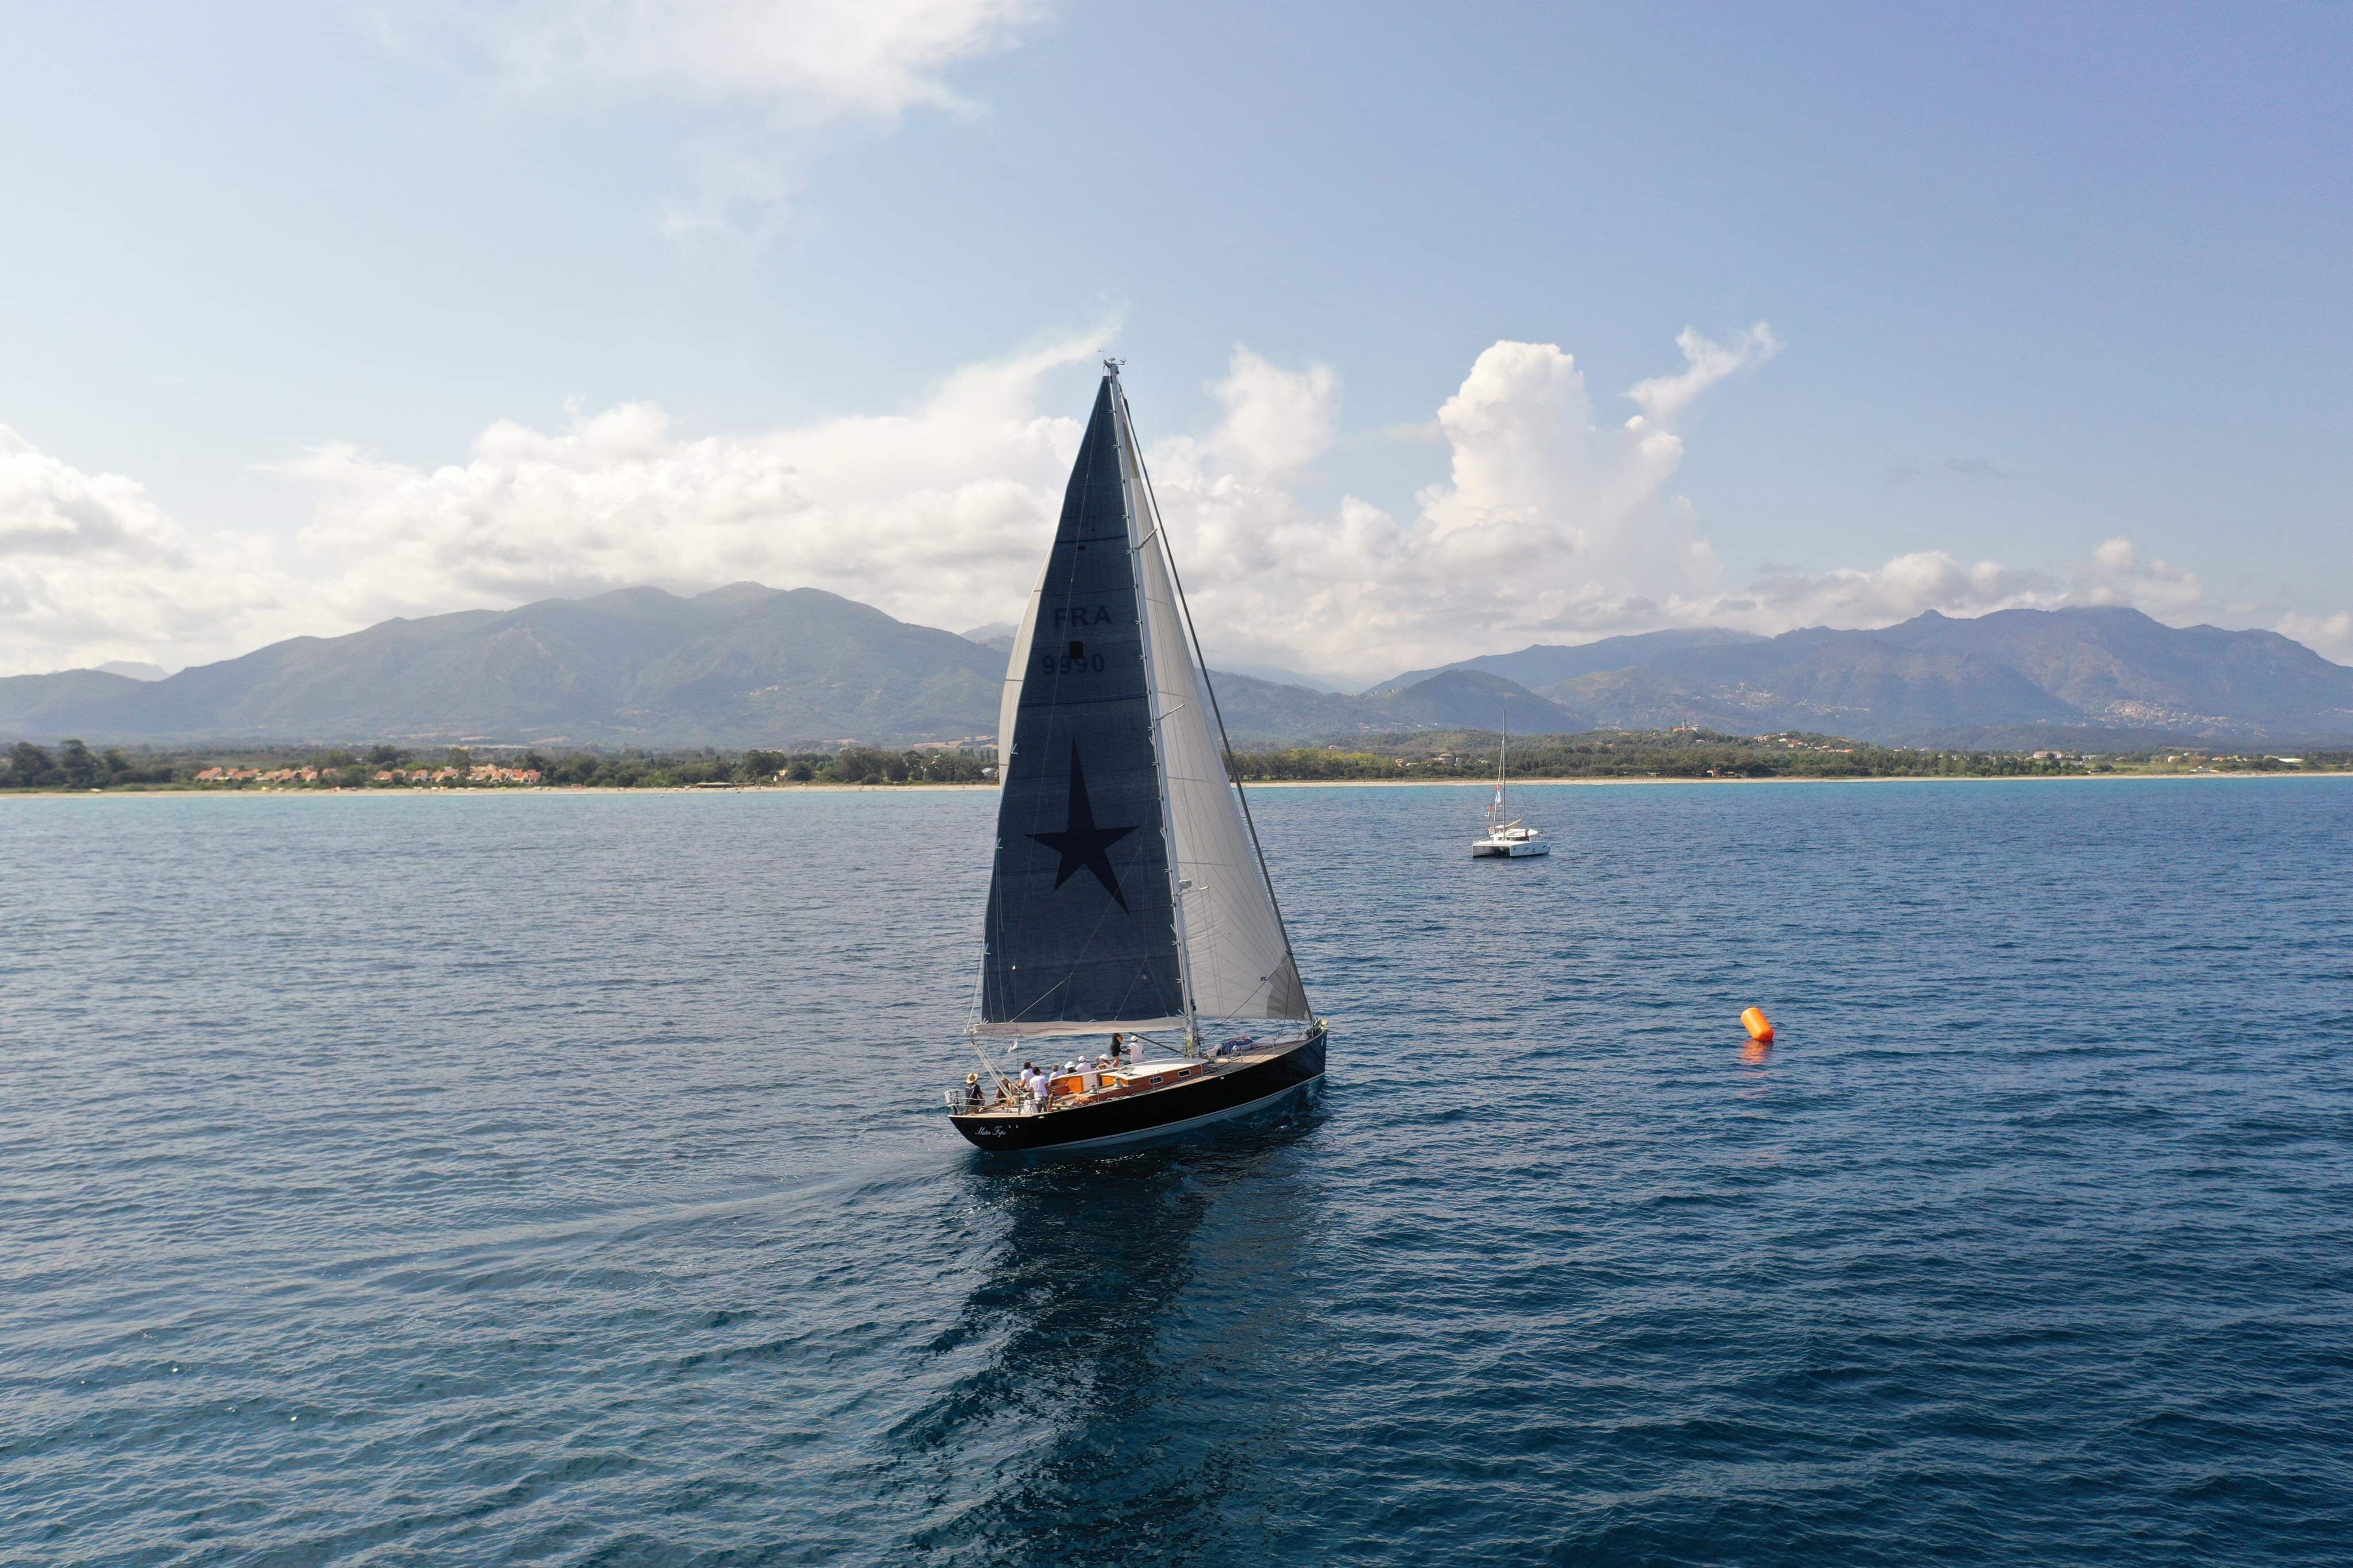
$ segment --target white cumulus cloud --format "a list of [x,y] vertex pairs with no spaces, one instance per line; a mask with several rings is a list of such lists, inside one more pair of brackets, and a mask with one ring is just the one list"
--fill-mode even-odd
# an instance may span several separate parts
[[1228,376],[1211,388],[1223,415],[1208,446],[1220,459],[1238,471],[1260,477],[1283,476],[1310,463],[1331,445],[1335,432],[1337,376],[1330,367],[1318,364],[1298,373],[1285,372],[1244,347],[1233,352]]
[[2116,537],[2104,541],[2093,552],[2090,571],[2078,577],[2073,585],[2080,603],[2129,605],[2156,614],[2190,612],[2205,602],[2208,594],[2197,574],[2159,559],[2143,560],[2137,547],[2126,537]]
[[2053,608],[2073,601],[2067,582],[2052,574],[1984,560],[1968,565],[1942,550],[1901,554],[1874,568],[1841,568],[1820,574],[1778,573],[1735,592],[1677,603],[1673,619],[1773,633],[1806,626],[1865,626],[1892,624],[1932,609],[1961,616],[2010,608]]
[[906,413],[833,418],[798,428],[745,436],[681,437],[660,408],[639,403],[574,416],[554,433],[504,421],[482,432],[469,462],[427,470],[370,458],[349,447],[325,447],[278,470],[315,489],[320,512],[304,542],[323,556],[370,561],[367,586],[384,613],[407,613],[650,583],[691,586],[742,579],[827,588],[932,624],[968,625],[1018,599],[1083,428],[1080,417],[1041,411],[1038,382],[1052,371],[1092,358],[1105,336],[1097,332],[958,373]]
[[2304,644],[2341,663],[2353,663],[2353,612],[2342,611],[2326,615],[2287,611],[2275,611],[2261,617],[2258,623]]
[[196,542],[131,477],[84,472],[39,449],[13,429],[0,425],[0,674],[53,669],[156,652],[170,658],[191,647],[216,656],[298,628],[272,613],[288,604],[290,585],[263,541],[241,534]]
[[[650,403],[572,410],[551,428],[504,420],[484,429],[460,461],[418,468],[338,444],[301,456],[274,470],[312,496],[312,522],[296,538],[182,528],[131,478],[81,472],[11,433],[0,440],[0,667],[22,671],[138,657],[176,665],[232,655],[280,636],[343,633],[393,615],[423,615],[651,583],[688,592],[741,579],[833,590],[919,623],[955,627],[1012,618],[1036,569],[1083,427],[1085,369],[1112,337],[1108,327],[957,371],[902,409],[743,434],[689,433]],[[1445,469],[1399,508],[1353,496],[1310,504],[1317,466],[1341,439],[1341,380],[1328,364],[1286,365],[1241,347],[1205,393],[1210,416],[1194,433],[1166,433],[1148,448],[1156,489],[1211,658],[1375,677],[1472,654],[1679,625],[1724,625],[1772,633],[1807,625],[1881,626],[1932,609],[1956,615],[2077,605],[2135,605],[2167,619],[2274,626],[2339,658],[2353,652],[2348,616],[2215,605],[2196,574],[2113,537],[2083,559],[2026,565],[1913,551],[1880,563],[1732,583],[1675,479],[1686,448],[1678,425],[1699,393],[1660,384],[1760,363],[1772,334],[1760,324],[1725,349],[1686,331],[1682,374],[1642,382],[1627,395],[1642,411],[1621,421],[1600,416],[1581,367],[1559,345],[1501,341],[1480,353],[1433,417]]]
[[1822,573],[1778,572],[1736,591],[1681,600],[1671,606],[1677,623],[1722,625],[1770,633],[1808,626],[1863,626],[1891,624],[1932,610],[1954,616],[1974,616],[2012,608],[2053,609],[2075,605],[2127,605],[2171,620],[2192,618],[2209,605],[2206,591],[2197,575],[2160,559],[2145,560],[2131,540],[2115,536],[2099,544],[2087,561],[2058,563],[2047,569],[2023,568],[1989,560],[1966,564],[1947,551],[1909,552],[1870,569],[1842,568]]
[[[1699,536],[1690,507],[1669,489],[1685,449],[1672,424],[1692,397],[1656,396],[1657,415],[1602,421],[1575,359],[1556,345],[1503,341],[1482,352],[1434,421],[1449,451],[1448,478],[1422,489],[1404,520],[1353,496],[1322,515],[1302,509],[1282,475],[1314,460],[1336,429],[1337,379],[1326,366],[1291,372],[1238,354],[1235,374],[1210,388],[1223,412],[1220,432],[1249,419],[1260,447],[1284,451],[1286,468],[1271,471],[1227,462],[1222,442],[1165,441],[1155,448],[1160,491],[1203,620],[1228,658],[1372,675],[1543,638],[1569,640],[1656,619],[1672,596],[1713,588],[1722,571],[1715,551]],[[1725,376],[1726,355],[1695,333],[1684,333],[1686,358]],[[1742,341],[1770,342],[1762,326]]]

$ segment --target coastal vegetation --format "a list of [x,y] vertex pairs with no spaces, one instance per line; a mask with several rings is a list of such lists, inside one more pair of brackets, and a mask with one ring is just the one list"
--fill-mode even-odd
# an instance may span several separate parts
[[[2062,750],[2011,751],[1887,746],[1800,731],[1745,737],[1689,729],[1512,737],[1511,771],[1514,779],[1715,779],[2063,776],[2126,773],[2331,771],[2353,765],[2353,751],[2305,751],[2287,757],[2205,750],[2088,753]],[[1235,759],[1244,781],[1478,778],[1493,772],[1498,739],[1496,732],[1470,731],[1390,737],[1379,743],[1243,752]]]
[[54,754],[29,742],[16,742],[0,761],[0,788],[85,790],[173,783],[176,771],[170,763],[143,754],[134,759],[113,748],[94,753],[79,740],[66,740]]
[[[506,746],[447,747],[93,749],[70,738],[52,748],[24,741],[0,753],[0,790],[79,792],[137,789],[249,790],[758,787],[983,784],[994,783],[994,748],[935,745],[896,751],[855,743],[831,748],[608,752]],[[1744,737],[1689,729],[1513,737],[1510,747],[1514,779],[1821,779],[2057,776],[2137,773],[2338,772],[2353,769],[2353,749],[2305,749],[2287,754],[2199,750],[2099,753],[1892,747],[1803,731]],[[1396,734],[1350,744],[1238,752],[1234,770],[1245,782],[1470,782],[1493,773],[1497,736],[1492,731]]]
[[811,785],[978,784],[993,780],[993,752],[934,746],[896,752],[859,744],[827,750],[563,751],[528,747],[374,747],[309,749],[251,747],[91,752],[81,741],[68,739],[52,752],[27,741],[0,755],[0,789],[82,792],[130,787],[193,789],[649,788]]

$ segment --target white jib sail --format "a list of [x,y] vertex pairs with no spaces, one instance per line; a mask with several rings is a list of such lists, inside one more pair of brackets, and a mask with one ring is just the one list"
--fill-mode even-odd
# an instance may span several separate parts
[[1136,505],[1129,519],[1132,542],[1138,550],[1138,573],[1160,723],[1158,739],[1166,773],[1185,950],[1196,1010],[1205,1028],[1230,1020],[1303,1020],[1310,1016],[1304,992],[1234,787],[1228,779],[1218,725],[1194,651],[1129,424],[1122,416],[1122,455]]
[[997,752],[997,776],[1001,784],[1011,759],[1016,722],[1047,573],[1050,568],[1050,557],[1029,596],[1008,655],[1008,666],[1000,700],[999,740]]

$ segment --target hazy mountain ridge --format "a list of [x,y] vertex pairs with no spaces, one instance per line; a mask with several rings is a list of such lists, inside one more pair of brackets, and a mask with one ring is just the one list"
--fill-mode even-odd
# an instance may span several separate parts
[[[689,598],[649,588],[387,623],[338,638],[300,637],[154,681],[87,669],[0,679],[0,738],[81,738],[94,742],[256,740],[290,742],[473,741],[593,745],[778,745],[846,740],[899,743],[992,735],[1010,634],[1001,624],[962,635],[910,624],[828,592],[739,584]],[[1740,734],[1799,728],[1896,743],[2144,746],[2187,741],[2315,741],[2353,736],[2353,672],[2275,633],[2168,627],[2133,610],[2010,611],[1966,621],[1932,614],[1871,632],[1810,628],[1771,638],[1702,627],[1524,649],[1398,677],[1355,696],[1225,671],[1216,677],[1219,707],[1235,742],[1250,746],[1326,742],[1412,730],[1509,729],[1523,733],[1697,726]]]
[[2011,610],[1964,621],[1931,612],[1894,626],[1859,632],[1814,627],[1769,639],[1695,645],[1657,644],[1627,668],[1575,678],[1543,688],[1544,694],[1612,726],[1641,729],[1691,721],[1720,729],[1805,727],[1883,742],[1936,742],[1968,733],[2043,725],[2221,740],[2311,739],[2353,736],[2353,672],[2274,632],[2168,627],[2135,609],[2104,607],[2049,611]]
[[1433,668],[1410,671],[1366,689],[1366,695],[1377,695],[1412,686],[1447,670],[1474,670],[1499,676],[1534,691],[1580,677],[1649,665],[1677,654],[1731,644],[1757,644],[1768,640],[1757,634],[1711,628],[1687,628],[1615,637],[1583,645],[1532,645],[1514,653],[1486,655]]
[[1593,727],[1583,716],[1503,678],[1477,670],[1446,670],[1402,689],[1356,696],[1311,690],[1226,671],[1213,672],[1218,703],[1230,739],[1238,745],[1269,745],[1328,741],[1414,730],[1494,729],[1501,721],[1516,732],[1570,732]]
[[300,637],[152,683],[87,672],[0,680],[0,728],[17,734],[78,733],[86,739],[479,740],[593,744],[744,744],[841,739],[899,740],[957,738],[993,729],[1004,658],[940,629],[906,625],[871,607],[815,589],[779,591],[744,583],[686,599],[650,588],[378,625],[340,638]]

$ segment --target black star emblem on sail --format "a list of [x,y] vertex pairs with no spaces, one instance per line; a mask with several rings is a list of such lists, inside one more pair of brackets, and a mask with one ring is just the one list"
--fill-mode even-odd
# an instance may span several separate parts
[[1134,826],[1097,827],[1076,745],[1071,752],[1067,826],[1060,832],[1029,834],[1030,838],[1055,851],[1060,858],[1054,887],[1059,890],[1081,868],[1091,871],[1124,912],[1129,910],[1107,855],[1109,847],[1135,830]]

